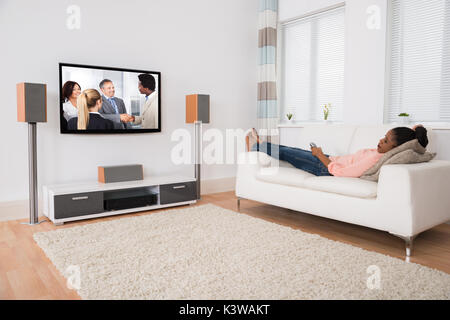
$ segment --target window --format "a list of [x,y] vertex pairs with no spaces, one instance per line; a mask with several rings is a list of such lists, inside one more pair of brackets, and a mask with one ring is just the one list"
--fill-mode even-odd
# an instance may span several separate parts
[[329,116],[329,120],[342,121],[343,117],[344,71],[344,25],[344,7],[337,8],[282,24],[281,29],[283,39],[282,44],[281,109],[283,120],[287,112],[293,112],[295,121],[323,120],[323,105],[330,103],[332,107]]
[[412,121],[435,122],[450,122],[450,0],[430,0],[426,1],[420,0],[391,0],[390,21],[390,46],[388,58],[390,66],[386,104],[385,121],[396,121],[398,114],[404,112],[409,113]]

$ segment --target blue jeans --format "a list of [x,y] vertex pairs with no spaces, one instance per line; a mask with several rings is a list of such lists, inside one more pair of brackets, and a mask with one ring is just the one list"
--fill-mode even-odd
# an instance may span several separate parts
[[305,150],[299,148],[289,147],[281,145],[273,144],[266,142],[259,144],[255,143],[252,147],[251,151],[258,151],[263,152],[279,160],[285,161],[297,168],[308,172],[317,176],[332,176],[329,172],[326,166],[316,157],[312,155],[311,151]]

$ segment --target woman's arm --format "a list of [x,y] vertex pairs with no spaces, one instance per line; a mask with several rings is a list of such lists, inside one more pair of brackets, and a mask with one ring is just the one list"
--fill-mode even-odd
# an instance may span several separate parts
[[331,164],[331,160],[325,155],[323,153],[321,148],[313,147],[312,146],[311,151],[312,155],[317,157],[327,168],[329,164],[330,162]]

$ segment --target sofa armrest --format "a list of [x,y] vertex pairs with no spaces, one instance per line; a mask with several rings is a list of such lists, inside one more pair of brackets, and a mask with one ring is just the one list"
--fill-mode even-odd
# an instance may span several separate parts
[[398,209],[398,215],[407,214],[411,225],[411,231],[415,234],[442,223],[450,220],[450,198],[449,194],[450,186],[450,161],[434,160],[429,162],[413,164],[400,164],[386,165],[381,168],[378,185],[377,198],[388,206]]
[[240,191],[244,188],[248,187],[252,184],[255,179],[256,174],[260,169],[262,167],[266,167],[270,165],[272,158],[263,152],[252,151],[250,152],[243,152],[238,155],[238,164],[236,178],[236,195],[240,197]]
[[256,151],[249,152],[243,152],[239,154],[237,159],[238,161],[238,165],[237,176],[254,176],[257,171],[262,167],[266,167],[270,165],[271,161],[271,157],[265,153]]

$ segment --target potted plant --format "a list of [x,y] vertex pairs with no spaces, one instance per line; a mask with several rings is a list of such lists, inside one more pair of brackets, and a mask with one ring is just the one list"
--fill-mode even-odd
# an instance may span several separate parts
[[287,117],[288,122],[292,122],[293,118],[293,114],[290,112],[286,114],[286,119]]
[[324,120],[326,124],[331,123],[330,119],[329,121],[328,119],[331,107],[331,105],[329,102],[327,105],[326,103],[323,107]]
[[403,113],[405,112],[401,113],[397,116],[401,119],[400,120],[401,123],[406,125],[409,124],[410,120],[409,120],[410,115],[407,113]]

